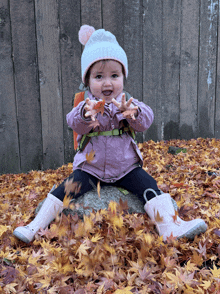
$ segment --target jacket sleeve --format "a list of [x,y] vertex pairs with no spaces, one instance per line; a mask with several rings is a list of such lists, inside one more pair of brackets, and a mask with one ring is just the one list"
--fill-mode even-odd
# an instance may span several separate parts
[[90,125],[91,121],[91,119],[89,118],[84,118],[83,116],[83,112],[85,104],[84,100],[75,107],[66,115],[67,124],[78,134],[84,135],[83,134],[89,133],[92,128]]
[[127,118],[127,120],[129,124],[134,130],[138,132],[142,132],[148,129],[151,125],[153,121],[154,117],[154,115],[152,109],[144,103],[139,101],[136,99],[134,99],[132,103],[136,106],[138,106],[138,114],[135,120],[131,119],[132,118]]

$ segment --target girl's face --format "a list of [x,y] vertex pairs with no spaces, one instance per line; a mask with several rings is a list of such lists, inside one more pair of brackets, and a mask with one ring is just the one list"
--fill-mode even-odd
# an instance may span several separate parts
[[106,60],[105,62],[101,61],[96,62],[91,68],[90,70],[89,85],[91,93],[97,98],[103,99],[107,102],[105,103],[109,103],[113,100],[112,99],[117,97],[123,90],[123,86],[124,76],[122,70],[122,66],[119,62],[112,60]]

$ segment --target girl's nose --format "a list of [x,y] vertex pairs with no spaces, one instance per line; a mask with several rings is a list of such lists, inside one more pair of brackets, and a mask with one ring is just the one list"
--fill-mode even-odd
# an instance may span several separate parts
[[110,78],[106,78],[104,81],[104,85],[111,85],[111,79]]

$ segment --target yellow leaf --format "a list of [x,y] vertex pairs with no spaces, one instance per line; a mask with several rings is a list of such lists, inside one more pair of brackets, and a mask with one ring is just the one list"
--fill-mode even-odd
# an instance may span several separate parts
[[103,245],[105,249],[109,252],[111,253],[109,254],[115,254],[115,249],[107,244],[106,242],[104,245]]
[[110,201],[109,206],[109,208],[112,213],[116,213],[117,203],[113,201]]
[[63,202],[63,208],[68,208],[72,199],[73,198],[71,198],[67,195],[65,195]]
[[123,217],[121,216],[116,216],[115,214],[115,216],[111,218],[111,221],[114,227],[122,228],[123,224]]
[[206,291],[211,285],[211,281],[203,281],[203,284],[201,285]]
[[102,237],[98,234],[96,235],[91,238],[91,242],[95,243],[99,241],[99,240],[103,238],[104,237]]
[[100,185],[100,181],[98,181],[97,186],[97,192],[100,199],[100,189],[101,189]]
[[79,256],[80,260],[82,256],[83,255],[88,255],[88,252],[86,250],[90,249],[90,247],[83,243],[83,244],[80,245],[76,252]]
[[211,268],[212,275],[216,278],[219,278],[220,276],[220,267],[218,270],[217,268],[214,263],[213,267],[213,271]]
[[95,155],[95,151],[93,150],[91,150],[89,154],[87,152],[86,157],[86,159],[88,163],[91,163],[94,159]]
[[153,238],[151,234],[147,233],[148,234],[144,234],[144,239],[147,244],[150,245],[154,239]]
[[7,231],[9,227],[9,226],[4,225],[0,225],[0,238],[3,234],[3,233]]
[[128,286],[128,287],[122,289],[118,289],[114,292],[112,293],[115,294],[130,294],[134,293],[130,291],[135,287]]

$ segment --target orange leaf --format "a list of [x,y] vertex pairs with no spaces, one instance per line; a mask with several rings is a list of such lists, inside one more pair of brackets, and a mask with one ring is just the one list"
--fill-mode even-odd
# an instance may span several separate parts
[[87,152],[86,157],[86,159],[88,163],[91,163],[94,159],[95,155],[95,151],[93,150],[91,150],[89,154]]
[[163,222],[163,217],[160,216],[159,212],[158,210],[156,214],[154,210],[155,217],[155,221],[158,222]]
[[180,221],[177,221],[178,212],[175,210],[175,215],[172,216],[174,223],[179,224],[180,224]]
[[96,102],[98,103],[94,106],[93,110],[94,109],[98,112],[96,113],[101,112],[102,116],[104,114],[104,110],[105,100],[103,99],[102,101]]

